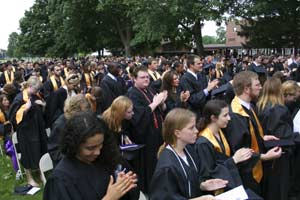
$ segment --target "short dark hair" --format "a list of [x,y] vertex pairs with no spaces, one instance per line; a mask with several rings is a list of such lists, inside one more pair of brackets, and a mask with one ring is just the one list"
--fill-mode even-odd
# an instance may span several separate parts
[[132,74],[134,78],[138,78],[137,77],[138,72],[143,71],[144,72],[148,72],[148,68],[144,66],[139,66],[141,67],[136,67],[133,72]]
[[196,55],[188,55],[187,60],[187,66],[189,69],[191,65],[194,65],[194,62],[196,58],[199,58],[200,60],[200,57]]

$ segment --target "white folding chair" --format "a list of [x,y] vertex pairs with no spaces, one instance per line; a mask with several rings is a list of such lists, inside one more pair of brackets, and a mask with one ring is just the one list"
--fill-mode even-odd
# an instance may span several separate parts
[[17,135],[17,134],[15,131],[12,135],[12,139],[15,155],[17,159],[16,158],[17,162],[17,163],[19,170],[17,173],[23,180],[23,174],[19,160],[21,159],[21,153],[18,153],[17,151],[16,144],[18,144]]
[[42,181],[44,185],[46,184],[46,180],[45,173],[46,172],[53,169],[53,163],[49,154],[50,153],[47,153],[43,155],[40,160],[39,165],[41,176]]
[[3,145],[2,145],[4,141],[3,138],[0,138],[0,155],[3,156],[4,154],[2,147],[3,149]]

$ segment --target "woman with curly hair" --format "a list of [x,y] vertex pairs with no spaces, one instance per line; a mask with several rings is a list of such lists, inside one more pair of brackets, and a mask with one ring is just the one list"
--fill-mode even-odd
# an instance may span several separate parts
[[133,193],[136,186],[137,179],[135,174],[130,171],[126,173],[126,168],[118,167],[119,164],[123,164],[117,148],[112,141],[110,135],[104,122],[96,117],[92,112],[81,112],[76,115],[71,117],[67,122],[63,132],[61,143],[61,150],[65,157],[59,162],[52,175],[47,181],[44,192],[44,200],[51,200],[57,199],[64,200],[86,200],[84,199],[94,200],[105,199],[103,200],[132,199],[137,199],[132,197],[130,193]]

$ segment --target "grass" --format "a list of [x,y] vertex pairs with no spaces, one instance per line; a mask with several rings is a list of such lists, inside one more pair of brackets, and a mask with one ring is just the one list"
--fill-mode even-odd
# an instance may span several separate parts
[[15,173],[12,167],[11,162],[9,157],[4,155],[0,155],[0,199],[3,200],[42,200],[42,196],[43,192],[42,190],[38,191],[35,195],[31,196],[32,195],[19,195],[13,194],[14,188],[15,186],[19,186],[26,185],[26,180],[25,176],[22,180],[15,180]]

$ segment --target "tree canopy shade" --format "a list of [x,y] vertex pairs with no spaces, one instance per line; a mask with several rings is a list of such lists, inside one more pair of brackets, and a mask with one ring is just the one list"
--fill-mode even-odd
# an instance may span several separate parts
[[194,43],[198,54],[203,55],[204,51],[202,37],[202,33],[201,29],[205,20],[213,20],[220,24],[223,14],[231,3],[229,0],[220,1],[216,0],[188,0],[190,1],[182,0],[127,0],[137,7],[134,11],[136,16],[135,18],[134,29],[137,33],[134,41],[137,43],[149,41],[158,41],[165,37],[172,41],[176,40],[180,40],[191,44]]
[[300,45],[300,1],[292,0],[240,0],[236,1],[231,12],[236,16],[242,17],[246,22],[241,24],[242,30],[239,34],[248,38],[248,42],[244,46],[250,47],[254,47],[258,48],[261,47],[266,48],[289,47],[293,47],[297,49]]
[[29,55],[40,56],[65,57],[74,55],[76,53],[84,53],[96,51],[100,52],[103,48],[112,49],[125,49],[125,56],[129,56],[133,50],[136,51],[149,47],[153,49],[160,45],[161,41],[166,40],[170,41],[179,46],[188,46],[192,47],[196,46],[197,54],[204,54],[201,28],[206,20],[214,20],[220,23],[223,19],[223,14],[229,6],[232,0],[191,0],[187,1],[183,0],[36,0],[35,3],[20,21],[20,27],[21,31],[17,41],[17,45],[21,52],[25,52]]

